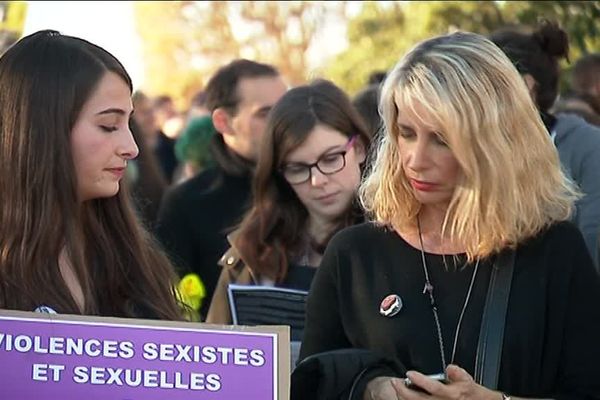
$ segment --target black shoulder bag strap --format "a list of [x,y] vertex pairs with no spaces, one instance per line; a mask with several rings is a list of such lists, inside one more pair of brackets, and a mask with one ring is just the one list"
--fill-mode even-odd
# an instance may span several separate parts
[[476,357],[475,372],[474,380],[489,389],[496,390],[497,386],[500,367],[507,309],[514,267],[515,251],[511,250],[505,250],[498,255],[492,269],[483,315]]

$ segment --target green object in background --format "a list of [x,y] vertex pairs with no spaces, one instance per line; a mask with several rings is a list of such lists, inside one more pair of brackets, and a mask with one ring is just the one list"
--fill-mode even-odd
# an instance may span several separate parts
[[177,158],[180,162],[186,162],[191,163],[198,168],[205,168],[212,165],[213,161],[212,157],[209,151],[209,144],[216,131],[213,125],[211,116],[204,116],[194,118],[187,124],[175,145],[175,151]]

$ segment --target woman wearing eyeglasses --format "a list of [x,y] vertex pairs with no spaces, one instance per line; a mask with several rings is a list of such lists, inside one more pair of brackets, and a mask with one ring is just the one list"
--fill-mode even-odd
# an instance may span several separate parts
[[206,321],[210,323],[230,324],[232,320],[227,299],[228,284],[266,285],[308,290],[329,239],[339,230],[362,220],[355,203],[356,191],[361,180],[362,164],[365,160],[370,138],[362,120],[343,91],[330,82],[322,80],[289,90],[271,110],[253,183],[253,205],[236,231],[228,237],[232,246],[219,261],[223,268]]

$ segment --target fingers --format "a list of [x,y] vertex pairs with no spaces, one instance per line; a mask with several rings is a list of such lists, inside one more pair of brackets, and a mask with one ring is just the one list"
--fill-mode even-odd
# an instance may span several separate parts
[[465,382],[474,380],[468,372],[462,368],[456,365],[450,365],[446,368],[446,372],[449,382],[458,382],[463,381]]
[[398,394],[398,397],[404,400],[411,400],[426,399],[430,398],[428,394],[435,395],[443,395],[446,391],[445,385],[442,383],[432,379],[416,371],[407,371],[407,376],[412,382],[412,384],[417,388],[411,388],[407,387],[402,380],[392,383]]
[[368,384],[363,398],[371,400],[399,400],[394,386],[394,381],[399,381],[399,378],[385,377],[379,377],[370,381]]

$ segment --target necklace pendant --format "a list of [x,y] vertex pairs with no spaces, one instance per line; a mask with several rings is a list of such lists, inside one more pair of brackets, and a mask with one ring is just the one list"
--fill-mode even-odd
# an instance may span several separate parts
[[423,294],[427,293],[431,294],[432,293],[434,288],[432,284],[428,282],[426,282],[424,286],[423,293]]
[[426,282],[424,286],[423,292],[421,293],[425,294],[427,293],[432,294],[433,290],[434,289],[432,284],[428,282]]
[[379,313],[383,316],[388,317],[392,317],[396,315],[401,309],[403,305],[401,298],[395,294],[390,294],[383,299],[380,305]]

